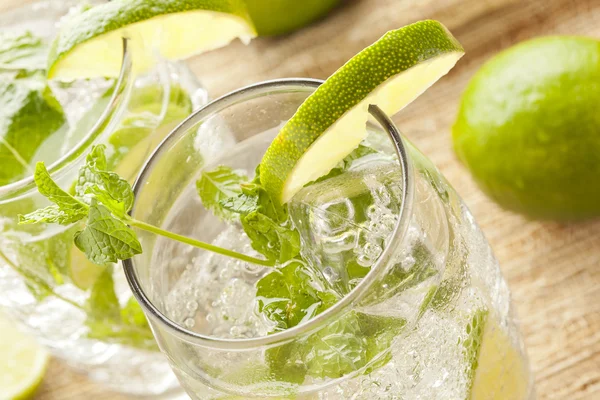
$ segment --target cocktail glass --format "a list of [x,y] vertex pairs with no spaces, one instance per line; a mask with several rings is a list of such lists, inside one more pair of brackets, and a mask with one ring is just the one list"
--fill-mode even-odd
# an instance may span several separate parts
[[[27,328],[56,356],[112,389],[141,396],[171,398],[180,395],[181,391],[162,354],[158,351],[150,330],[126,283],[120,266],[90,264],[73,244],[73,234],[81,229],[78,223],[67,227],[54,224],[40,225],[18,225],[17,214],[24,214],[46,205],[48,201],[40,195],[33,181],[33,176],[29,175],[20,180],[0,187],[0,306],[11,316]],[[120,75],[117,80],[99,79],[64,83],[50,82],[55,95],[63,106],[70,128],[57,132],[43,144],[31,161],[44,160],[53,178],[66,190],[70,190],[90,148],[97,144],[106,144],[109,168],[133,181],[144,160],[168,132],[195,107],[205,103],[206,93],[195,80],[192,73],[182,64],[166,62],[158,57],[153,70],[137,75],[133,73],[131,48],[124,40],[124,56]],[[14,33],[27,30],[51,41],[60,19],[81,2],[60,0],[38,2],[0,16],[1,27]]]
[[[291,283],[302,274],[312,291],[328,285],[343,295],[335,305],[315,317],[289,329],[277,331],[261,310],[286,298],[257,298],[256,283],[272,269],[231,259],[144,232],[138,232],[145,253],[124,262],[125,273],[134,294],[143,308],[159,344],[188,395],[197,400],[262,398],[267,399],[532,399],[533,392],[527,359],[514,320],[509,291],[492,252],[468,210],[436,168],[400,134],[389,118],[373,105],[367,145],[380,151],[338,176],[306,186],[289,202],[289,215],[301,236],[303,256],[310,266],[296,269]],[[320,81],[296,79],[265,82],[235,91],[196,111],[161,144],[148,161],[135,184],[136,200],[132,217],[166,229],[236,251],[256,255],[240,225],[224,223],[203,208],[194,184],[201,174],[224,164],[251,176],[268,145],[299,106],[319,85]],[[271,290],[297,290],[274,285]],[[284,314],[295,310],[279,309]]]

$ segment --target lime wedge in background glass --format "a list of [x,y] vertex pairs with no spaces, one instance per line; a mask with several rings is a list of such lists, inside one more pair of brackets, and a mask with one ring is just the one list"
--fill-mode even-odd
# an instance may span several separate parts
[[48,66],[48,77],[58,79],[72,79],[102,76],[107,77],[118,77],[122,59],[121,37],[128,37],[134,41],[133,68],[139,71],[146,71],[155,61],[153,51],[170,60],[178,60],[223,46],[237,38],[247,41],[256,35],[243,0],[116,0],[111,2],[95,6],[72,18],[63,25],[51,48]]
[[387,33],[378,41],[355,56],[330,77],[301,105],[296,113],[285,125],[268,149],[261,163],[261,183],[274,199],[285,203],[307,183],[324,175],[358,146],[368,133],[365,126],[369,118],[368,109],[369,104],[376,104],[389,115],[395,114],[412,101],[453,67],[464,52],[460,44],[442,24],[436,21],[422,21]]
[[42,381],[46,370],[49,358],[48,353],[32,338],[24,334],[17,329],[14,322],[9,320],[0,313],[0,398],[10,400],[23,400],[31,398]]

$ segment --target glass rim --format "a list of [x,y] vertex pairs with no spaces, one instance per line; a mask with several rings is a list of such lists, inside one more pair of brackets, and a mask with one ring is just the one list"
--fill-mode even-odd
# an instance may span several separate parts
[[[128,39],[122,38],[123,53],[121,66],[114,90],[105,109],[92,127],[75,146],[62,156],[50,164],[47,169],[51,177],[56,180],[66,171],[68,166],[85,156],[83,150],[91,146],[96,138],[103,133],[106,127],[121,104],[121,98],[127,94],[128,87],[132,84],[133,64],[133,58]],[[19,180],[0,187],[0,203],[17,200],[22,195],[28,193],[35,188],[34,175],[31,174]]]
[[[272,335],[251,338],[233,339],[215,337],[194,332],[174,322],[156,307],[146,294],[138,278],[133,259],[123,260],[123,266],[125,275],[134,296],[140,304],[147,316],[157,321],[171,333],[191,343],[210,348],[232,350],[250,350],[287,341],[304,334],[310,334],[321,326],[325,322],[334,318],[362,297],[376,280],[379,274],[392,258],[394,251],[403,241],[411,217],[414,192],[414,181],[412,177],[412,168],[407,149],[398,129],[389,117],[378,106],[370,105],[369,112],[381,126],[391,139],[402,170],[402,202],[398,219],[391,235],[391,239],[376,262],[359,284],[330,308],[306,322]],[[220,112],[233,105],[272,93],[283,93],[298,90],[318,88],[323,81],[305,78],[288,78],[260,82],[233,91],[211,102],[195,111],[166,136],[164,140],[155,148],[151,156],[147,159],[136,180],[133,187],[135,199],[157,160],[161,158],[162,152],[181,138],[192,128],[205,119]],[[135,212],[135,201],[131,213]]]

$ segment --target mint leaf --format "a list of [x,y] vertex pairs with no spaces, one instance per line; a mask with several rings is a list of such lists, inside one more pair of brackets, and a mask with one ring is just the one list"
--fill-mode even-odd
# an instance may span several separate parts
[[250,238],[252,247],[265,256],[268,260],[283,263],[296,257],[300,252],[300,236],[296,229],[291,228],[288,218],[287,207],[277,205],[270,197],[260,183],[260,169],[257,168],[255,178],[250,182],[243,182],[247,179],[241,174],[225,166],[221,166],[214,170],[202,173],[202,177],[197,183],[197,189],[203,204],[207,209],[220,218],[233,221],[238,216],[246,235]]
[[141,307],[134,297],[130,297],[128,301],[121,311],[121,318],[126,324],[140,327],[149,328],[149,326],[144,313]]
[[93,262],[100,265],[130,258],[142,252],[142,248],[133,230],[124,223],[112,215],[109,209],[101,204],[94,198],[91,202],[87,224],[84,230],[75,234],[75,243],[78,248],[87,255],[88,259]]
[[37,210],[25,215],[19,215],[19,223],[23,224],[27,224],[43,222],[54,222],[66,225],[76,222],[84,218],[88,215],[88,206],[63,190],[53,181],[46,168],[43,162],[36,163],[36,169],[34,175],[34,179],[40,193],[55,204],[43,209]]
[[[253,181],[241,185],[242,194],[238,198],[244,206],[237,209],[241,211],[240,218],[244,230],[250,239],[252,247],[270,260],[284,263],[296,257],[300,252],[300,236],[298,231],[291,227],[288,217],[287,206],[280,206],[274,202],[260,183],[260,165],[256,171],[256,175]],[[255,210],[250,209],[251,204],[255,204]]]
[[198,193],[205,208],[221,219],[226,220],[231,220],[235,214],[222,206],[221,202],[236,198],[241,194],[240,184],[248,179],[241,173],[225,166],[220,166],[211,171],[203,171],[200,178],[196,184]]
[[277,222],[284,223],[288,220],[287,206],[281,206],[276,202],[274,202],[267,192],[262,186],[260,182],[260,166],[256,169],[256,173],[254,178],[251,182],[245,183],[241,185],[242,195],[256,198],[257,210],[262,214]]
[[228,211],[232,213],[239,214],[243,215],[248,214],[254,211],[258,208],[258,196],[250,196],[242,193],[239,196],[226,199],[221,201],[220,205],[223,209]]
[[357,321],[361,329],[361,333],[366,339],[366,359],[369,365],[365,373],[367,374],[385,365],[391,360],[392,356],[390,350],[394,338],[398,336],[404,328],[406,324],[405,319],[394,317],[357,313]]
[[139,306],[132,297],[122,309],[115,291],[111,267],[107,267],[98,278],[92,288],[85,306],[87,313],[86,324],[88,328],[87,336],[94,339],[98,339],[107,342],[123,344],[149,350],[156,350],[156,345],[150,330]]
[[[86,157],[86,166],[98,170],[107,170],[107,163],[106,159],[105,150],[106,146],[101,144],[99,145],[94,145],[90,152]],[[80,171],[80,177],[82,175]]]
[[249,214],[242,217],[242,225],[246,233],[251,240],[251,244],[253,248],[262,254],[269,260],[274,260],[282,263],[292,259],[300,253],[300,236],[297,230],[283,226],[258,211],[254,211]]
[[38,162],[35,169],[34,178],[36,184],[39,192],[45,197],[58,206],[62,210],[73,209],[86,211],[87,206],[79,200],[59,187],[53,180],[49,174],[43,162]]
[[52,293],[53,286],[61,285],[70,278],[70,251],[72,244],[75,228],[69,228],[62,232],[54,235],[48,238],[32,242],[10,241],[7,245],[16,258],[15,268],[25,277],[30,291],[38,298],[42,298]]
[[394,338],[399,335],[405,325],[405,320],[398,318],[386,316],[373,315],[352,311],[334,321],[330,325],[307,337],[266,351],[266,359],[275,378],[292,383],[302,383],[307,375],[317,379],[330,378],[339,378],[347,374],[364,369],[364,373],[369,373],[373,370],[386,364],[391,358],[390,349]]
[[276,323],[276,331],[288,329],[319,314],[331,306],[338,300],[334,293],[323,288],[319,288],[315,285],[319,280],[302,262],[293,261],[283,267],[275,269],[257,282],[257,296],[259,312],[263,313],[268,318]]
[[303,383],[307,374],[308,369],[306,365],[303,361],[304,352],[302,346],[299,346],[297,342],[290,342],[290,343],[279,345],[266,350],[265,353],[265,360],[269,367],[271,374],[276,381],[281,381],[299,384]]
[[28,79],[8,81],[0,78],[0,166],[0,186],[11,183],[31,174],[30,164],[39,146],[64,124],[66,120],[60,105],[42,79]]
[[308,374],[313,377],[322,377],[339,378],[348,373],[358,370],[366,365],[367,359],[366,351],[368,346],[365,339],[361,334],[360,327],[355,313],[351,313],[333,322],[327,327],[309,337],[305,345],[306,350],[303,359],[308,368]]
[[6,70],[34,70],[43,69],[45,65],[46,51],[46,47],[41,38],[33,35],[29,30],[25,32],[17,34],[6,32],[0,33],[0,68]]
[[120,305],[114,289],[114,283],[112,275],[113,272],[112,267],[109,266],[102,272],[93,285],[85,306],[89,320],[97,322],[114,321],[120,319]]
[[78,180],[75,189],[76,194],[81,197],[91,194],[101,203],[119,217],[123,217],[132,207],[134,199],[134,195],[131,187],[129,183],[114,172],[106,171],[107,165],[104,145],[98,145],[93,148],[91,152],[86,158],[86,164],[80,168]]
[[134,196],[130,185],[116,174],[107,172],[99,172],[100,179],[104,181],[102,185],[92,185],[86,189],[86,194],[92,194],[97,200],[97,201],[105,206],[114,214],[122,218],[131,210],[134,200]]
[[69,213],[68,211],[62,210],[56,205],[51,205],[45,208],[37,210],[25,215],[19,215],[19,224],[50,223],[56,223],[66,225],[77,221],[85,217],[86,211],[85,214],[77,212],[73,213]]

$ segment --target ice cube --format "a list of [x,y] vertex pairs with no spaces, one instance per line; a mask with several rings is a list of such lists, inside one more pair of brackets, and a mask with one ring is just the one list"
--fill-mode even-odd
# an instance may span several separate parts
[[389,162],[366,166],[357,170],[345,172],[340,175],[307,186],[292,199],[289,205],[290,217],[300,233],[302,242],[302,256],[319,269],[336,289],[345,294],[355,286],[366,274],[382,253],[395,227],[401,205],[402,194],[401,183],[402,171],[396,163]]

